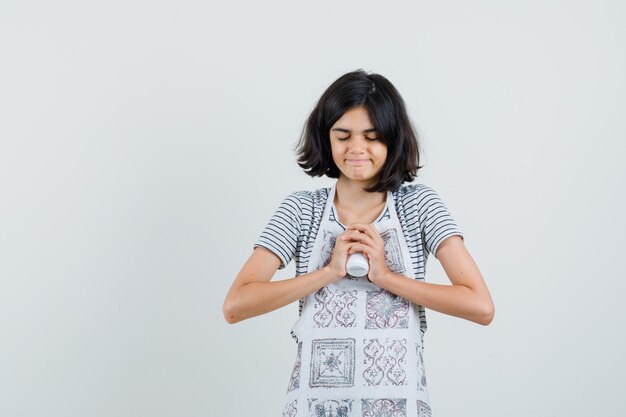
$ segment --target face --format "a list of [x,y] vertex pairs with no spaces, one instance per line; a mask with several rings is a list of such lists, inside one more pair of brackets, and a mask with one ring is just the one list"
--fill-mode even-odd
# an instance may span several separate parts
[[377,182],[387,155],[387,146],[383,142],[370,119],[368,111],[363,107],[357,107],[347,111],[342,116],[330,129],[330,140],[333,159],[340,171],[340,180],[344,181],[349,180],[369,186]]

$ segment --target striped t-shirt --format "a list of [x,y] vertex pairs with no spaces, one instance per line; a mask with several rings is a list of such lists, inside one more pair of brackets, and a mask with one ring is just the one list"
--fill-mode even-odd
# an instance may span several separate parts
[[[276,254],[282,263],[278,269],[282,269],[295,257],[296,275],[306,274],[309,260],[320,224],[330,188],[321,188],[314,191],[297,191],[290,194],[281,202],[253,247],[262,246]],[[410,184],[402,186],[392,193],[398,216],[408,247],[415,273],[415,279],[424,280],[426,262],[431,252],[436,258],[436,251],[441,242],[450,236],[457,235],[464,239],[463,234],[455,222],[450,212],[435,190],[425,184]],[[422,319],[422,332],[426,331],[425,313],[420,305],[420,315]],[[300,299],[299,313],[301,313],[304,299]]]

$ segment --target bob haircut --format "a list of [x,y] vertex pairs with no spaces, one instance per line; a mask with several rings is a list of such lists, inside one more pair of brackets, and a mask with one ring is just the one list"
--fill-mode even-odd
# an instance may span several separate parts
[[309,175],[313,177],[327,176],[331,178],[339,178],[340,172],[333,160],[330,142],[330,129],[345,112],[356,107],[364,107],[368,112],[371,120],[378,133],[381,140],[387,147],[387,155],[378,183],[364,190],[369,192],[396,191],[405,181],[412,182],[417,175],[417,171],[423,167],[419,165],[419,153],[418,136],[407,114],[404,102],[398,91],[385,77],[359,69],[345,74],[332,83],[323,94],[307,119],[296,147],[298,165]]

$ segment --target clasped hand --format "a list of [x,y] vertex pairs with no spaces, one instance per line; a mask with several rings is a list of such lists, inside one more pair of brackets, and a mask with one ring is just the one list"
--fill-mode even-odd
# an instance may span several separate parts
[[329,266],[337,275],[340,279],[346,275],[346,262],[349,255],[361,251],[369,262],[369,268],[368,279],[374,283],[380,283],[389,271],[385,261],[384,246],[384,242],[375,226],[372,224],[355,223],[347,226],[346,230],[337,237],[331,260]]

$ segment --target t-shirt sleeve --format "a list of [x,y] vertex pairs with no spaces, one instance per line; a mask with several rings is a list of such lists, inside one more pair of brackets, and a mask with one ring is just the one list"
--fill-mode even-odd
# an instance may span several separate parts
[[302,210],[300,201],[295,192],[286,197],[277,208],[258,239],[254,244],[254,248],[261,246],[271,251],[279,257],[281,264],[278,269],[283,269],[293,258],[296,252],[297,244],[301,226],[301,218]]
[[464,239],[463,233],[456,223],[447,207],[435,190],[428,186],[424,185],[419,191],[418,205],[419,219],[421,226],[422,240],[427,251],[436,257],[436,252],[441,242],[450,236],[457,235]]

